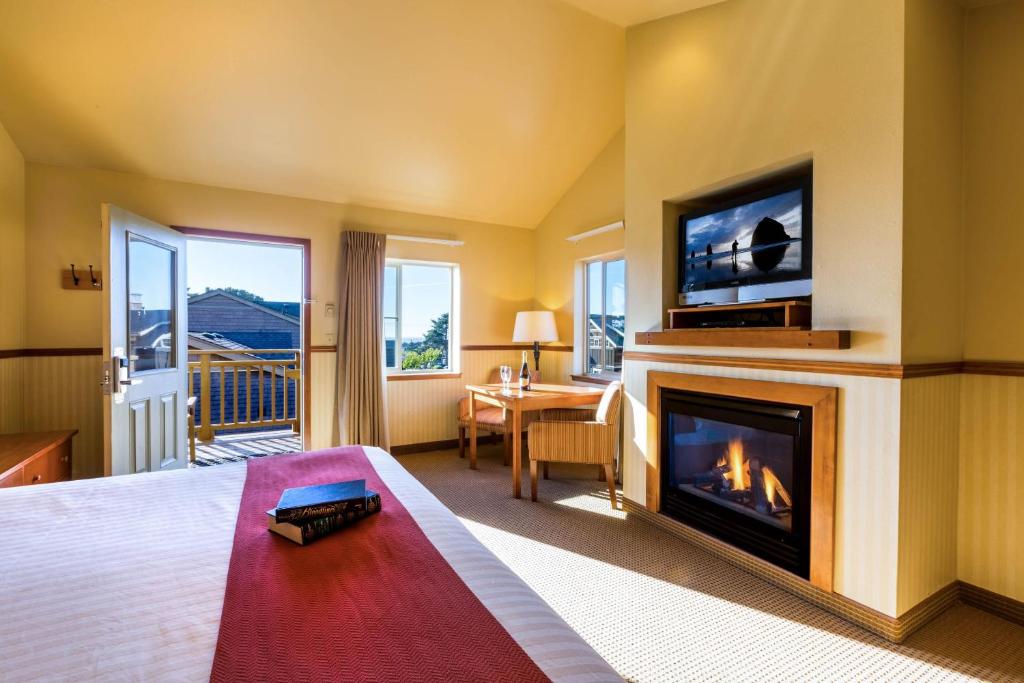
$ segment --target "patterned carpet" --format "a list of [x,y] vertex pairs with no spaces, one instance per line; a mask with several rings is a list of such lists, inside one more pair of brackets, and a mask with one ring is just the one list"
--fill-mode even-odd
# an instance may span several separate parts
[[481,446],[480,470],[474,472],[452,451],[407,455],[398,460],[461,518],[472,533],[527,582],[620,673],[630,681],[1024,681],[1024,629],[974,608],[958,604],[897,647],[646,523],[609,508],[607,489],[596,478],[596,468],[551,465],[551,480],[540,482],[538,503],[512,499],[510,470],[501,465],[501,446]]
[[202,467],[231,462],[236,462],[251,458],[275,454],[297,452],[302,450],[300,437],[289,430],[261,433],[239,434],[223,436],[219,435],[209,444],[197,443],[195,465]]

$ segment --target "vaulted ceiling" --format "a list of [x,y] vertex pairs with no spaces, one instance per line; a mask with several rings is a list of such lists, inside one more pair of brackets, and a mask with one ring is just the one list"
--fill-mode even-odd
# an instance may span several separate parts
[[649,21],[718,3],[725,0],[566,0],[567,2],[608,21],[624,27]]
[[176,180],[529,227],[534,227],[623,124],[624,32],[621,27],[557,0],[40,0],[0,0],[0,119],[28,161],[114,170]]

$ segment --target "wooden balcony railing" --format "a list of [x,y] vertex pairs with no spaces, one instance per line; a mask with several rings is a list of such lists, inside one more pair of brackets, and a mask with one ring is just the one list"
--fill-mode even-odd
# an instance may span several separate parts
[[297,349],[247,349],[238,351],[189,349],[188,368],[189,395],[197,397],[198,410],[195,419],[197,435],[201,441],[213,441],[216,432],[225,430],[255,429],[265,427],[291,427],[294,432],[299,433],[301,365],[301,352]]

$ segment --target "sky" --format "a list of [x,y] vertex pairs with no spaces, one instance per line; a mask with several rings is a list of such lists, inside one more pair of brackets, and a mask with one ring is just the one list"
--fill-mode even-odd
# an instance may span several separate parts
[[246,290],[269,301],[297,302],[301,300],[303,267],[301,248],[281,245],[269,245],[241,242],[204,239],[189,239],[187,253],[187,285],[190,294],[201,294],[208,288],[212,289],[230,287]]
[[[428,331],[432,320],[450,311],[451,305],[451,269],[445,266],[431,266],[412,264],[402,264],[402,336],[404,340],[420,338]],[[388,267],[385,273],[385,316],[395,316],[395,268]]]

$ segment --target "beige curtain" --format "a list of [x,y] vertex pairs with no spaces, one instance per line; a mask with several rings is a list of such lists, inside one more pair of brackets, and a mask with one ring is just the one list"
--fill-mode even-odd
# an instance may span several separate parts
[[337,443],[379,446],[387,450],[389,445],[382,352],[383,344],[383,289],[386,235],[373,233],[344,231],[341,235],[339,291],[338,303],[337,406]]

